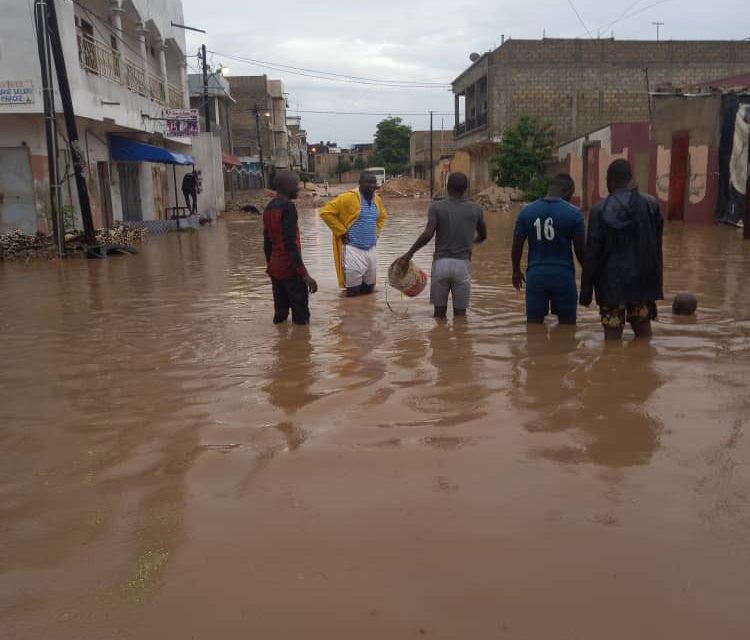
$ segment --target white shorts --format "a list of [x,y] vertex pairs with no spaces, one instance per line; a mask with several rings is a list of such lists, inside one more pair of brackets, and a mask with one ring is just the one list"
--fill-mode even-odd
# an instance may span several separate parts
[[363,284],[368,285],[374,285],[376,281],[377,259],[376,247],[366,250],[355,247],[349,244],[345,244],[343,250],[343,266],[345,277],[345,288],[359,287]]

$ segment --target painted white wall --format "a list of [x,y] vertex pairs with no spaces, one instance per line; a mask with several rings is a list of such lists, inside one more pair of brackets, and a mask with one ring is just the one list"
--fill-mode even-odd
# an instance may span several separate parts
[[[144,118],[142,114],[156,118],[161,116],[162,107],[146,98],[129,91],[124,83],[120,84],[82,69],[79,60],[75,15],[80,15],[95,26],[96,40],[107,40],[110,33],[108,3],[100,0],[80,0],[92,13],[88,13],[71,2],[60,2],[56,4],[68,74],[77,116],[99,121],[105,121],[133,130],[149,132],[161,131],[162,125],[157,121]],[[10,113],[42,113],[41,80],[35,34],[30,13],[30,3],[13,0],[0,0],[0,80],[30,80],[34,83],[35,101],[32,105],[0,105],[0,117]],[[168,71],[170,81],[177,86],[183,85],[183,69],[180,58],[185,54],[185,35],[183,30],[171,27],[171,21],[183,23],[182,0],[133,0],[139,18],[148,23],[153,32],[164,40],[169,40]],[[130,30],[134,27],[131,19],[125,19],[123,27],[126,31],[120,51],[123,56],[139,64],[137,39]],[[158,55],[155,59],[149,55],[150,70],[158,75]],[[116,102],[118,105],[105,105],[101,102]],[[58,109],[62,111],[58,97]]]
[[225,200],[223,176],[222,157],[220,138],[210,133],[204,133],[193,139],[193,146],[191,154],[196,162],[196,169],[202,173],[202,191],[198,196],[198,211],[203,215],[208,215],[213,219],[225,206]]

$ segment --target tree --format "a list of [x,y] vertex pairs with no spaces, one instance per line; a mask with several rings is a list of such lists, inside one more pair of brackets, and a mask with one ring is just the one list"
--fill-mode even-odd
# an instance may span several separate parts
[[358,155],[355,160],[353,166],[354,169],[360,171],[364,170],[366,168],[366,164],[364,158],[360,155]]
[[548,181],[544,173],[552,159],[552,155],[555,145],[555,133],[550,125],[544,124],[535,118],[524,115],[519,118],[516,124],[505,130],[492,163],[493,178],[499,186],[513,187],[521,190],[525,199],[532,200],[545,196]]
[[376,150],[371,162],[372,165],[384,166],[387,174],[396,174],[404,172],[408,166],[409,160],[409,143],[412,130],[410,126],[403,124],[402,118],[396,117],[384,119],[378,124],[374,141]]
[[340,184],[342,180],[342,174],[343,174],[351,170],[352,166],[348,160],[342,159],[340,155],[338,159],[337,170],[339,181]]

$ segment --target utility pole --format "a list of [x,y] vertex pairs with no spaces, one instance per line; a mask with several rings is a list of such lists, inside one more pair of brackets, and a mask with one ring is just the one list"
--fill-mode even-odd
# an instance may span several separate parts
[[263,150],[262,138],[260,128],[260,115],[258,105],[255,101],[254,109],[255,113],[256,125],[257,141],[259,153],[259,157],[261,169],[262,183],[263,188],[266,188],[266,182],[264,161]]
[[38,52],[41,69],[43,103],[48,163],[50,204],[53,232],[59,255],[65,254],[63,221],[61,215],[61,193],[59,176],[57,134],[57,127],[54,103],[54,91],[52,77],[52,62],[47,24],[48,10],[46,0],[36,0],[34,5]]
[[46,0],[48,5],[48,29],[50,45],[57,75],[59,92],[63,108],[76,184],[80,209],[84,230],[84,238],[87,243],[94,244],[96,240],[87,184],[84,175],[84,160],[76,120],[59,29],[54,0]]
[[208,68],[206,48],[204,43],[201,48],[203,84],[204,117],[205,121],[205,130],[208,134],[211,132],[210,111],[208,84]]
[[659,42],[660,40],[660,27],[664,25],[666,23],[658,21],[654,21],[653,23],[652,21],[652,25],[656,26],[656,41]]
[[648,67],[644,67],[644,72],[646,88],[647,105],[648,107],[649,121],[650,125],[653,121],[653,110],[652,101],[650,93],[650,86],[649,71]]
[[433,118],[434,112],[430,110],[430,193],[431,201],[434,197],[434,165],[433,142]]

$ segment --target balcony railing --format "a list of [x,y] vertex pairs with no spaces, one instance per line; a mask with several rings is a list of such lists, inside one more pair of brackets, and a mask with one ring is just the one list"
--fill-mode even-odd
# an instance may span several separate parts
[[126,61],[126,82],[128,90],[143,96],[147,95],[146,73],[142,67],[136,65],[129,61]]
[[78,35],[79,59],[81,66],[89,71],[110,79],[118,83],[121,83],[121,56],[116,50],[85,35]]
[[454,134],[456,137],[460,136],[487,125],[488,120],[486,112],[479,114],[472,118],[467,118],[465,122],[461,123],[454,128]]
[[148,98],[162,105],[167,105],[174,108],[184,108],[184,96],[182,90],[178,87],[170,84],[166,86],[160,77],[151,73],[147,74],[143,67],[129,60],[123,58],[117,50],[84,34],[78,34],[79,62],[81,67],[92,73],[105,77],[119,84],[125,84],[128,90]]
[[184,108],[184,98],[183,93],[181,89],[169,83],[168,88],[168,107],[175,108],[179,109]]
[[161,104],[164,104],[166,100],[165,90],[163,81],[158,77],[152,74],[149,74],[148,81],[149,95],[152,100]]

